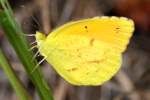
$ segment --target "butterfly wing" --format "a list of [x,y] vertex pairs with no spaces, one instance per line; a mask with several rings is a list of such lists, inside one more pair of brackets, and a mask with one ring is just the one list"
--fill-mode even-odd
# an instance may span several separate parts
[[94,17],[96,18],[87,19],[74,22],[70,22],[70,23],[64,25],[56,30],[53,31],[47,38],[59,35],[69,34],[68,35],[73,34],[82,36],[91,37],[98,40],[102,41],[109,44],[114,49],[119,52],[123,52],[126,48],[133,33],[134,29],[134,24],[132,20],[124,17]]
[[46,60],[53,65],[53,66],[60,75],[68,81],[73,84],[78,85],[99,85],[110,79],[113,75],[117,72],[121,65],[121,54],[125,49],[127,45],[132,34],[133,28],[133,22],[130,20],[123,18],[112,17],[110,18],[96,18],[83,20],[69,23],[53,31],[46,39],[46,40],[43,45],[40,49],[41,54],[46,57]]
[[[78,85],[99,85],[110,79],[118,70],[120,68],[121,60],[121,54],[116,52],[107,44],[98,40],[93,40],[89,38],[83,36],[71,35],[64,35],[62,36],[60,35],[52,41],[50,42],[51,44],[48,43],[49,46],[45,52],[50,52],[44,55],[48,55],[48,57],[46,59],[49,63],[53,65],[53,66],[60,75],[68,81],[73,84]],[[52,47],[53,47],[53,49],[49,49]]]

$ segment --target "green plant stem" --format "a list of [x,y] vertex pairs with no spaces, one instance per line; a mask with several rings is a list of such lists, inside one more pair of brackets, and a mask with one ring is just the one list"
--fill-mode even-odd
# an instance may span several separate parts
[[33,53],[31,52],[29,52],[29,45],[24,37],[22,33],[23,33],[21,29],[14,19],[12,11],[9,4],[7,0],[0,0],[0,5],[2,8],[2,10],[0,10],[0,24],[4,31],[6,36],[11,44],[15,50],[20,60],[24,66],[24,67],[26,71],[36,88],[38,92],[41,99],[42,100],[53,100],[53,98],[50,89],[47,84],[40,70],[40,67],[39,67],[33,72],[32,72],[35,67],[37,64],[36,60],[32,61]]
[[8,63],[6,58],[0,48],[0,63],[1,67],[7,76],[14,89],[16,92],[16,93],[18,96],[20,100],[31,100],[31,98],[27,92],[23,85],[16,75],[10,64]]

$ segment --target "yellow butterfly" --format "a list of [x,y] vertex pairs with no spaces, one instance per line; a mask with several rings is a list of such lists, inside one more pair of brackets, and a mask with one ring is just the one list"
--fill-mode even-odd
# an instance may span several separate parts
[[122,53],[125,50],[134,30],[134,24],[132,20],[124,17],[95,17],[93,18],[85,19],[68,23],[58,28],[53,31],[47,36],[46,37],[43,33],[37,32],[36,35],[36,39],[38,47],[40,52],[45,58],[54,68],[62,77],[70,83],[76,85],[100,85],[102,84],[114,76],[114,75],[119,69],[121,65]]

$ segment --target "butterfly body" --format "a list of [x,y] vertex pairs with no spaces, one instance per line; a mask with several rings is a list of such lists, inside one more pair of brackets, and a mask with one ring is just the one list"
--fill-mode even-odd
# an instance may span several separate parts
[[121,56],[123,51],[125,50],[131,36],[132,36],[133,26],[133,22],[124,18],[112,17],[107,17],[103,18],[97,17],[98,18],[94,18],[82,20],[74,22],[71,22],[57,29],[52,32],[46,37],[41,33],[37,32],[36,37],[40,52],[45,58],[54,68],[61,76],[69,82],[75,85],[100,85],[111,78],[119,69],[121,65]]

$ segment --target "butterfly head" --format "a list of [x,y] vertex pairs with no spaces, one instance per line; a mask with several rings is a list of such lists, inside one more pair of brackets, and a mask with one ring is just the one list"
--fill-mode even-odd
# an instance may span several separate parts
[[35,36],[37,43],[38,47],[40,47],[44,42],[46,38],[46,35],[43,33],[37,31]]

